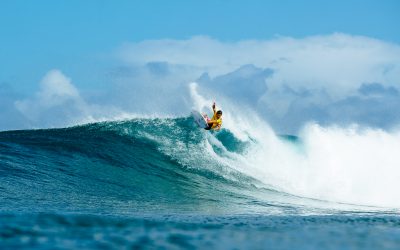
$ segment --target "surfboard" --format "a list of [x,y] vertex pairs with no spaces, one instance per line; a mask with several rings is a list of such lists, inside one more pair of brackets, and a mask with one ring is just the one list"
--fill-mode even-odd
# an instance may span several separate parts
[[208,127],[208,125],[205,119],[201,113],[195,110],[194,109],[191,113],[192,117],[193,117],[195,122],[199,127],[204,128]]

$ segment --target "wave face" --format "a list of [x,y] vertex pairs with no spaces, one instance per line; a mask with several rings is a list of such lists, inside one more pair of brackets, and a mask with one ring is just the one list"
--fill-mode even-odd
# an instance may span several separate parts
[[[308,135],[303,139],[293,136],[273,136],[266,138],[264,133],[257,135],[256,133],[238,136],[227,128],[217,133],[211,133],[199,129],[195,126],[191,117],[181,118],[147,119],[135,119],[127,121],[96,123],[68,128],[39,130],[9,131],[0,133],[0,186],[3,211],[15,211],[16,208],[31,211],[74,211],[117,214],[158,211],[208,213],[214,214],[247,213],[289,214],[314,211],[351,210],[375,210],[379,208],[364,207],[360,204],[346,205],[317,195],[324,191],[314,189],[315,182],[309,180],[310,188],[304,186],[313,165],[304,168],[302,174],[299,170],[287,172],[290,164],[303,168],[305,163],[300,160],[313,156],[314,152],[309,150],[306,146],[311,143]],[[298,174],[298,180],[293,180],[293,174]],[[319,177],[324,181],[325,177],[322,173]],[[286,159],[282,160],[282,154],[286,154]],[[320,169],[312,173],[324,172]]]
[[[96,210],[123,213],[139,211],[187,211],[222,212],[237,211],[241,209],[256,209],[260,200],[254,197],[262,193],[253,184],[253,179],[229,168],[222,162],[218,162],[210,153],[208,139],[213,137],[195,127],[191,118],[177,118],[175,119],[137,119],[121,122],[106,122],[61,129],[10,131],[0,133],[0,169],[3,210],[13,210],[24,207],[35,210],[78,211],[91,211]],[[247,144],[236,139],[232,134],[225,130],[215,136],[227,147],[215,148],[219,155],[243,152]]]

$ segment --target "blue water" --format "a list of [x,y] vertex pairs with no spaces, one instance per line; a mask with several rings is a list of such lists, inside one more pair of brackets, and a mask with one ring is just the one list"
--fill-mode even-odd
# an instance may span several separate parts
[[[97,123],[67,128],[0,132],[0,247],[5,249],[26,248],[51,249],[55,248],[70,249],[112,248],[155,249],[366,249],[400,249],[400,217],[393,211],[342,204],[300,197],[278,191],[245,174],[230,168],[228,164],[216,160],[208,154],[210,150],[218,156],[233,154],[243,155],[251,142],[243,142],[227,129],[211,134],[195,127],[191,118],[137,119],[126,121]],[[281,139],[298,147],[302,141],[293,136],[280,136]],[[219,142],[207,149],[208,140]]]

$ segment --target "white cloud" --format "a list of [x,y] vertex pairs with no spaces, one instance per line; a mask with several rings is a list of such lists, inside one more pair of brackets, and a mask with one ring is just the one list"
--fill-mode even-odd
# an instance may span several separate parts
[[371,38],[359,36],[353,36],[339,33],[325,36],[316,36],[299,39],[284,37],[279,37],[269,40],[251,40],[235,42],[223,42],[202,36],[194,37],[187,40],[159,40],[145,41],[138,43],[125,44],[118,52],[119,57],[125,62],[133,64],[143,64],[156,61],[160,61],[175,65],[183,65],[206,71],[213,75],[225,74],[245,64],[253,64],[258,67],[275,69],[275,74],[269,82],[269,88],[280,88],[283,84],[296,88],[306,87],[311,88],[326,88],[333,96],[339,96],[357,89],[362,82],[379,82],[383,84],[400,84],[400,46]]
[[63,102],[67,99],[73,99],[80,100],[80,96],[78,91],[73,84],[72,86],[71,80],[64,75],[61,71],[57,70],[50,70],[44,77],[41,82],[41,90],[37,93],[38,97],[42,102],[43,105],[53,106],[59,104]]
[[40,89],[33,97],[22,100],[16,101],[15,105],[18,110],[30,120],[34,123],[44,124],[42,120],[53,114],[54,121],[75,118],[79,118],[82,114],[86,112],[87,105],[80,95],[79,92],[67,77],[59,70],[51,70],[45,75],[40,84]]
[[[92,102],[88,102],[82,97],[77,88],[73,85],[72,81],[59,70],[55,69],[46,73],[40,83],[40,89],[31,97],[21,100],[14,101],[14,106],[25,119],[23,120],[24,124],[14,124],[14,127],[22,128],[36,128],[63,127],[92,122],[126,119],[137,117],[137,115],[131,112],[127,112],[112,103],[105,103],[97,104]],[[18,113],[13,115],[17,117]],[[104,102],[105,98],[100,101]],[[6,128],[9,129],[8,125]]]
[[[202,36],[194,37],[187,40],[169,40],[165,39],[125,44],[116,51],[121,64],[108,72],[109,90],[93,99],[84,99],[71,81],[60,70],[51,70],[41,81],[39,91],[29,98],[15,102],[15,107],[37,127],[62,126],[88,121],[101,120],[124,116],[130,113],[149,115],[187,115],[191,105],[187,86],[189,82],[199,80],[200,92],[208,94],[208,98],[233,99],[232,103],[245,104],[268,119],[275,128],[279,127],[281,132],[295,132],[301,125],[310,120],[326,124],[346,122],[354,122],[385,127],[400,122],[400,112],[396,109],[399,97],[395,94],[400,88],[400,45],[365,37],[342,34],[323,35],[297,39],[286,37],[278,37],[268,40],[252,40],[233,42],[225,42]],[[198,78],[207,71],[212,77]],[[380,93],[366,94],[376,89]]]
[[[304,123],[310,120],[325,123],[355,122],[370,125],[386,127],[398,122],[398,112],[392,109],[399,103],[398,97],[391,95],[384,95],[378,98],[363,95],[359,88],[365,84],[377,83],[383,88],[400,89],[400,45],[366,37],[337,33],[335,34],[308,37],[298,39],[287,37],[278,37],[268,40],[252,40],[233,42],[224,42],[203,36],[194,37],[187,40],[155,40],[126,44],[119,49],[117,54],[127,67],[138,67],[154,62],[164,62],[171,69],[176,69],[173,73],[175,79],[184,74],[195,79],[203,72],[207,72],[212,76],[203,87],[212,88],[207,93],[223,94],[237,101],[246,101],[267,118],[272,124],[286,131],[294,132]],[[243,75],[236,69],[249,64],[255,65],[258,69],[250,70],[250,75]],[[263,76],[266,69],[270,69],[274,73]],[[267,88],[262,88],[263,81]],[[164,85],[171,84],[165,80]],[[385,106],[390,108],[385,111]]]

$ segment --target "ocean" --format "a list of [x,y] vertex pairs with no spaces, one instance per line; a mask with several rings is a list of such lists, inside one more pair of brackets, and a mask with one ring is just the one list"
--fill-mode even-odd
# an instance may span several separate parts
[[[138,118],[120,121],[106,121],[64,128],[9,131],[0,132],[0,249],[309,249],[400,249],[400,227],[398,185],[398,157],[387,151],[397,144],[397,138],[381,131],[345,132],[339,129],[325,129],[315,126],[298,136],[276,135],[267,127],[248,128],[228,124],[219,132],[209,132],[197,128],[191,117],[172,118]],[[358,146],[359,150],[349,151]]]

